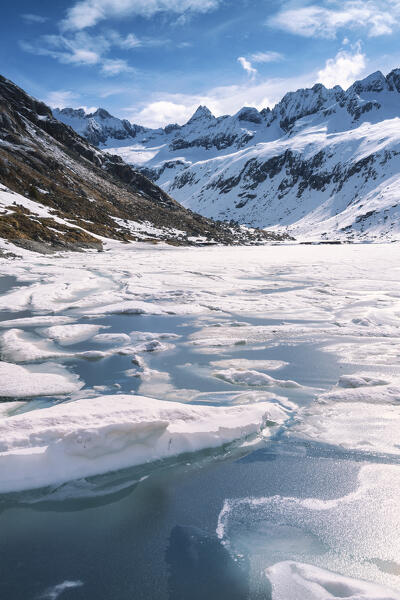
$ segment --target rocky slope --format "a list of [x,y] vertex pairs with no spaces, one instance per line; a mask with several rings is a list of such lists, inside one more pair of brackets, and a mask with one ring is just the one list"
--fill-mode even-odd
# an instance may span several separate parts
[[123,241],[138,240],[162,240],[176,244],[220,242],[225,244],[252,243],[277,238],[272,234],[241,228],[234,224],[216,223],[184,208],[146,177],[127,164],[117,155],[103,152],[78,135],[72,128],[55,119],[49,107],[31,97],[10,81],[0,76],[0,237],[33,249],[84,247],[101,248],[104,237]]
[[186,125],[154,130],[140,128],[114,118],[100,110],[91,115],[67,109],[54,113],[58,119],[65,120],[79,130],[102,148],[110,148],[143,172],[185,206],[209,217],[234,220],[254,226],[287,230],[297,237],[328,239],[336,238],[395,239],[400,236],[400,86],[400,68],[385,76],[377,72],[354,84],[346,91],[338,86],[328,90],[321,84],[289,93],[272,109],[243,108],[236,115],[215,118],[206,107],[200,107]]

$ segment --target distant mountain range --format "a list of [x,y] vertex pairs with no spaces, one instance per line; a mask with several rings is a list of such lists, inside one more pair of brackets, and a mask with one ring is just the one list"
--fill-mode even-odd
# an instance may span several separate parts
[[242,108],[235,116],[214,117],[207,107],[201,106],[184,126],[173,124],[161,129],[148,129],[114,117],[102,108],[91,114],[69,108],[54,111],[54,116],[100,148],[111,151],[139,169],[184,206],[214,219],[230,219],[253,226],[289,231],[297,238],[394,239],[400,236],[400,68],[385,76],[379,70],[345,90],[338,86],[328,90],[321,84],[287,93],[273,109]]
[[[245,229],[234,224],[216,223],[183,207],[144,175],[125,163],[120,156],[100,151],[65,124],[54,118],[49,107],[30,96],[12,82],[0,76],[0,237],[31,250],[47,251],[75,248],[101,248],[105,240],[112,239],[123,241],[138,240],[160,240],[175,244],[196,244],[219,243],[227,244],[252,243],[278,238],[275,234]],[[98,119],[103,117],[102,111],[97,111]]]

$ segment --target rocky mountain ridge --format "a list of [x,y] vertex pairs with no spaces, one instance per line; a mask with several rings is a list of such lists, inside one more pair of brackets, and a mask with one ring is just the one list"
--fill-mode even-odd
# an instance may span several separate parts
[[31,249],[100,248],[106,238],[123,241],[142,240],[162,240],[173,244],[214,243],[232,244],[260,242],[278,238],[274,235],[242,228],[233,223],[217,223],[184,208],[144,175],[125,163],[120,156],[100,151],[68,126],[54,118],[49,107],[30,96],[12,82],[0,76],[0,237]]
[[[385,76],[379,71],[355,83],[346,90],[338,86],[328,89],[321,84],[287,93],[274,108],[260,110],[246,106],[233,116],[214,117],[207,107],[200,107],[185,125],[170,125],[163,129],[150,129],[132,125],[129,131],[124,121],[115,120],[107,114],[107,128],[102,126],[104,114],[80,115],[80,132],[87,137],[87,127],[101,131],[96,144],[101,148],[109,148],[139,169],[184,205],[209,217],[234,220],[254,226],[287,230],[300,237],[338,238],[394,239],[400,235],[400,212],[397,191],[400,181],[400,69],[395,69]],[[65,109],[54,113],[58,119],[65,120],[67,111],[70,126],[77,128],[76,111]],[[113,122],[114,134],[109,128]]]

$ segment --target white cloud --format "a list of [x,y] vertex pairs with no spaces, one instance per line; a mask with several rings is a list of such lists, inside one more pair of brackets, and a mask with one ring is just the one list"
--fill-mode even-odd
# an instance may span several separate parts
[[249,60],[244,57],[238,57],[237,61],[238,61],[244,70],[252,77],[254,77],[257,73],[257,69],[254,68]]
[[121,42],[121,48],[128,49],[134,48],[142,45],[142,43],[136,35],[132,33],[129,33]]
[[252,81],[239,85],[221,86],[210,89],[201,94],[184,94],[152,93],[144,103],[123,109],[127,117],[132,122],[151,127],[161,127],[173,122],[183,124],[188,121],[199,105],[206,105],[215,116],[234,114],[244,106],[252,106],[260,110],[267,107],[272,108],[289,91],[311,87],[319,81],[328,87],[338,84],[345,88],[349,87],[365,68],[366,58],[359,43],[346,50],[340,50],[335,57],[327,60],[324,67],[318,70],[288,78],[271,78],[261,81]]
[[[189,103],[179,103],[179,95],[176,95],[176,101],[166,100],[162,100],[150,102],[138,111],[131,108],[125,109],[129,114],[131,121],[137,123],[153,127],[164,126],[170,123],[174,123],[178,121],[182,124],[188,120],[198,106],[197,104],[192,104],[193,100],[191,98]],[[182,95],[184,101],[189,99]]]
[[44,102],[52,108],[59,108],[61,109],[66,107],[77,108],[81,108],[88,114],[95,112],[97,109],[97,107],[91,107],[85,106],[78,102],[79,94],[69,90],[56,90],[50,92],[44,100]]
[[145,45],[143,41],[138,38],[135,34],[131,33],[124,37],[120,35],[117,31],[113,30],[109,30],[105,35],[106,39],[108,40],[109,44],[126,50]]
[[362,53],[360,44],[357,44],[353,51],[340,50],[335,57],[327,60],[324,68],[318,72],[318,81],[328,87],[339,85],[346,90],[364,70],[366,65],[366,55]]
[[92,37],[83,32],[78,32],[75,36],[67,38],[61,35],[46,35],[42,36],[33,44],[24,42],[20,42],[21,47],[28,52],[39,55],[50,56],[55,59],[64,64],[87,65],[94,65],[100,62],[101,56],[110,49],[110,42],[102,36]]
[[104,19],[113,18],[120,18],[132,15],[150,17],[159,12],[169,12],[177,14],[182,14],[188,12],[198,12],[203,13],[216,8],[221,0],[82,0],[74,4],[67,12],[67,15],[62,24],[65,29],[78,30],[93,26]]
[[158,44],[160,40],[141,40],[132,33],[122,37],[117,31],[109,30],[100,35],[91,35],[86,32],[81,31],[68,35],[43,35],[34,43],[20,42],[21,49],[37,55],[50,56],[64,64],[71,64],[77,66],[100,66],[100,71],[103,75],[111,76],[126,72],[130,72],[134,70],[124,59],[116,58],[106,58],[112,47],[128,50],[141,46]]
[[132,72],[135,70],[131,67],[130,67],[126,61],[121,59],[105,59],[102,64],[101,71],[104,75],[109,76],[114,76],[119,74],[123,72]]
[[304,6],[294,9],[285,9],[268,19],[267,25],[306,37],[335,38],[338,30],[344,28],[366,28],[370,37],[391,34],[398,22],[400,16],[398,1],[384,0],[377,1],[373,0],[349,0],[340,2],[334,0],[328,3],[331,8],[315,5]]
[[29,24],[36,24],[45,23],[48,19],[49,18],[40,15],[34,14],[22,14],[21,17]]
[[259,63],[265,63],[278,62],[284,59],[283,54],[273,51],[266,51],[264,52],[257,52],[252,54],[250,58],[252,62]]
[[128,119],[132,122],[151,127],[164,126],[169,123],[176,122],[182,125],[191,117],[199,105],[206,105],[216,117],[226,114],[234,114],[244,106],[253,106],[260,110],[267,107],[271,107],[282,98],[287,91],[304,87],[312,86],[316,81],[316,72],[287,79],[272,78],[259,83],[248,83],[241,85],[221,86],[210,89],[203,94],[174,94],[156,93],[151,95],[148,100],[141,105],[124,109]]
[[50,92],[44,101],[52,108],[59,108],[70,107],[75,104],[75,100],[79,97],[76,93],[68,90],[58,90]]

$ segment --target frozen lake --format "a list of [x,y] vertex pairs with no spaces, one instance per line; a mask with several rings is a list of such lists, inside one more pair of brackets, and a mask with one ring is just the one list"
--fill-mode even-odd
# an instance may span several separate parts
[[400,518],[398,508],[400,489],[400,247],[396,245],[302,246],[191,249],[114,245],[102,253],[44,256],[25,253],[23,258],[0,262],[0,597],[15,600],[66,598],[73,600],[216,599],[326,600],[332,598],[400,600]]

